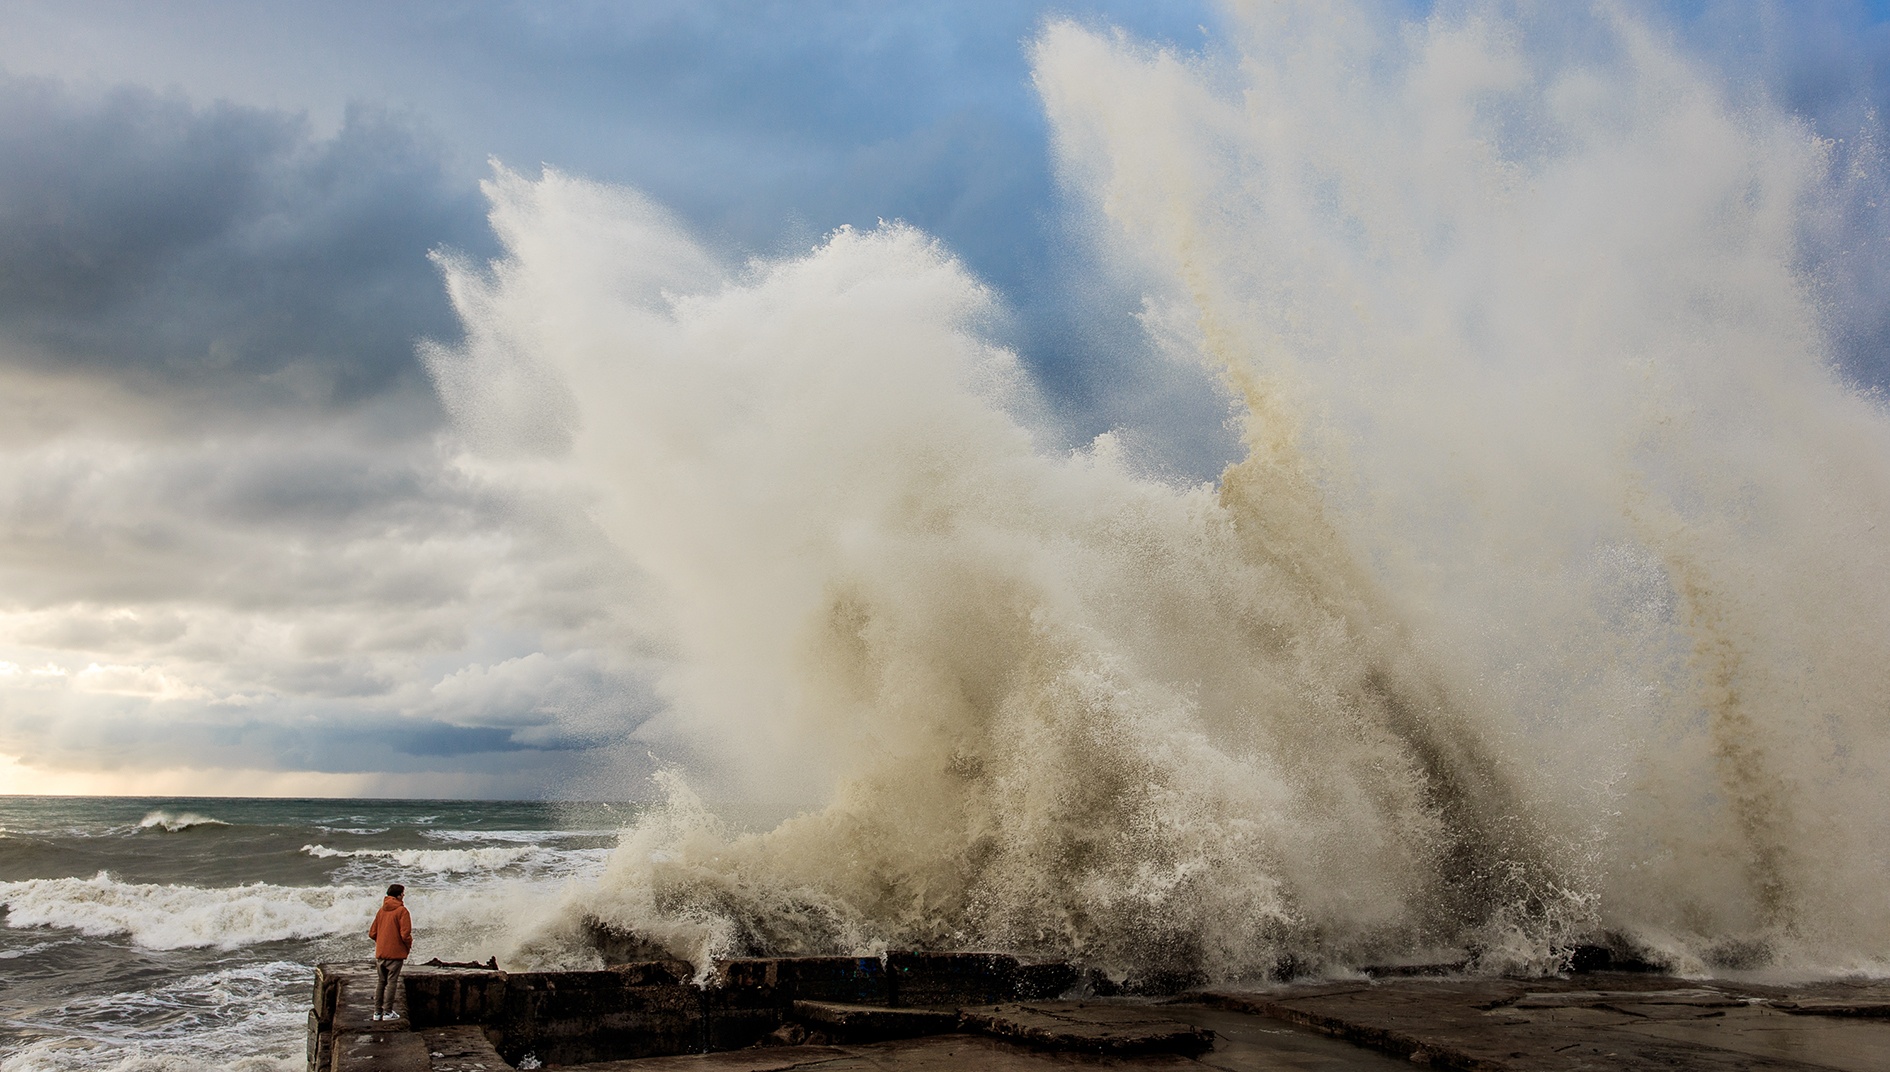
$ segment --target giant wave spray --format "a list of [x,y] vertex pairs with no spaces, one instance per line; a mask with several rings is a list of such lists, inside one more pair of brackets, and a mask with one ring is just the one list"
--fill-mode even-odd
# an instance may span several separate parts
[[[1890,424],[1876,399],[1844,385],[1799,247],[1838,183],[1831,147],[1772,106],[1739,102],[1645,27],[1615,14],[1581,19],[1578,33],[1473,11],[1403,28],[1365,7],[1268,4],[1232,13],[1227,54],[1194,58],[1066,23],[1045,27],[1032,57],[1061,169],[1108,272],[1141,288],[1149,349],[1209,368],[1224,386],[1245,452],[1210,485],[1155,479],[1117,435],[1061,452],[1020,360],[990,339],[997,299],[936,243],[906,225],[839,231],[810,253],[728,269],[647,198],[548,171],[535,181],[503,170],[487,186],[506,256],[489,267],[443,260],[466,338],[426,352],[442,392],[486,473],[571,491],[648,582],[664,712],[637,732],[692,757],[664,805],[627,830],[605,873],[516,940],[515,962],[572,961],[600,926],[686,957],[970,946],[1071,956],[1116,973],[1233,980],[1400,958],[1466,957],[1485,970],[1554,970],[1574,943],[1607,934],[1676,969],[1880,970],[1890,949],[1884,771],[1890,591]],[[725,827],[684,784],[801,805],[794,817],[758,834]]]

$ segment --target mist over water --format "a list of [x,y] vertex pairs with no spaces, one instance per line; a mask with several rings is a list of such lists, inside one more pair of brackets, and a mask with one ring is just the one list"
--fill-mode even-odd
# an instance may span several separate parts
[[[581,501],[648,588],[643,641],[658,658],[665,711],[636,736],[687,762],[665,779],[670,802],[628,830],[601,879],[582,882],[510,951],[515,964],[581,961],[598,925],[686,957],[976,946],[1075,957],[1121,975],[1230,980],[1405,959],[1468,959],[1476,970],[1557,970],[1573,943],[1603,937],[1679,971],[1880,972],[1890,960],[1890,830],[1882,788],[1890,724],[1890,429],[1879,401],[1844,384],[1828,349],[1841,309],[1821,307],[1802,244],[1842,185],[1829,147],[1789,115],[1741,101],[1631,18],[1470,14],[1402,26],[1373,9],[1323,3],[1242,8],[1218,54],[1190,58],[1078,25],[1048,25],[1033,60],[1071,199],[1093,224],[1099,274],[1138,286],[1153,359],[1198,362],[1223,383],[1245,452],[1210,485],[1163,482],[1114,434],[1065,453],[1018,357],[992,342],[1001,303],[934,241],[904,225],[838,232],[808,254],[728,268],[644,197],[548,171],[536,181],[503,170],[487,187],[506,257],[492,266],[443,263],[467,339],[427,351],[441,390],[488,474]],[[694,793],[799,806],[771,831],[736,833]]]

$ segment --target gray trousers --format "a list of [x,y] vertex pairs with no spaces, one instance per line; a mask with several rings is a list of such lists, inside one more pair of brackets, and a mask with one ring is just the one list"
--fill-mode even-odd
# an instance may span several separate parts
[[376,1013],[393,1011],[398,991],[399,976],[404,965],[404,959],[394,958],[377,958],[377,979],[375,1009]]

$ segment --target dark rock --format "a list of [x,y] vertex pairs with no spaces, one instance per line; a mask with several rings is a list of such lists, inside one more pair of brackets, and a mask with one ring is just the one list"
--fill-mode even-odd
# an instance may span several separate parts
[[1606,972],[1665,973],[1671,966],[1661,962],[1657,955],[1626,936],[1610,932],[1604,932],[1588,941],[1574,945],[1568,952],[1569,971],[1579,974]]
[[1717,969],[1727,971],[1754,971],[1770,966],[1774,961],[1776,954],[1772,941],[1764,938],[1728,939],[1717,944],[1705,951],[1704,958],[1708,964]]
[[631,987],[684,985],[692,981],[694,973],[688,962],[670,959],[627,962],[613,964],[603,970],[619,977],[623,985]]
[[802,1046],[808,1043],[809,1031],[799,1023],[789,1022],[782,1025],[758,1042],[758,1046]]
[[1095,968],[1087,968],[1080,973],[1077,983],[1068,994],[1073,997],[1083,997],[1108,998],[1121,996],[1123,992],[1122,985],[1102,970]]
[[1156,970],[1129,976],[1121,985],[1121,993],[1132,996],[1159,997],[1176,995],[1206,985],[1207,979],[1205,975],[1197,971],[1177,970]]
[[580,925],[586,943],[597,952],[606,964],[669,960],[672,956],[665,947],[644,935],[605,922],[594,917],[586,917]]
[[1291,953],[1279,955],[1267,973],[1267,977],[1274,982],[1288,982],[1305,977],[1315,975],[1319,972],[1320,966]]

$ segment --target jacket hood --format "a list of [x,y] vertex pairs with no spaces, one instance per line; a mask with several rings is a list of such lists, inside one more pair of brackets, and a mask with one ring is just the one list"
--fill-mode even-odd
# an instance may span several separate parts
[[403,907],[403,901],[390,895],[384,897],[384,901],[382,907],[382,911],[392,911]]

